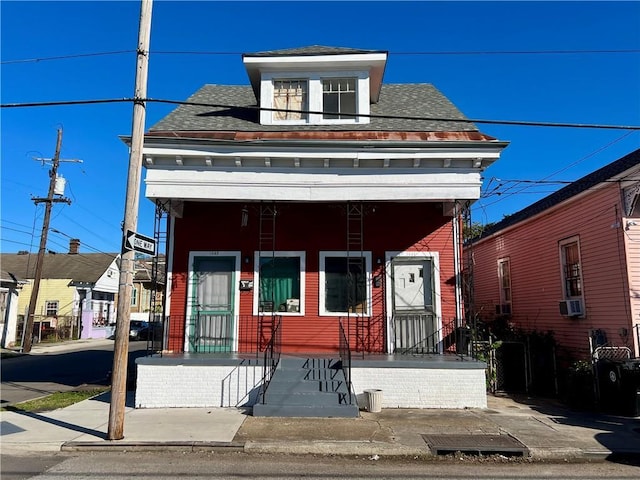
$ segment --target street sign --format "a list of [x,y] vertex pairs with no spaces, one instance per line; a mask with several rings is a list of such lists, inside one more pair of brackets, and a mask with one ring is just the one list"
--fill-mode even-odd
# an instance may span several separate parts
[[154,256],[156,252],[156,243],[154,239],[149,237],[144,236],[138,233],[127,230],[124,240],[123,251],[130,251],[132,250],[136,252]]

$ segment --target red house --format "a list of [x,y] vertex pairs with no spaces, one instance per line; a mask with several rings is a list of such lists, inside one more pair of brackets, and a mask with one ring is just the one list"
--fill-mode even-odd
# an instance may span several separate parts
[[[450,384],[452,376],[427,379],[430,393],[405,394],[381,378],[379,364],[356,369],[356,359],[388,358],[401,354],[438,356],[440,364],[452,347],[448,339],[463,322],[461,291],[461,211],[479,197],[482,171],[498,159],[507,144],[480,132],[446,97],[430,84],[383,84],[388,52],[316,46],[242,55],[250,86],[205,85],[146,133],[144,151],[146,195],[168,216],[166,318],[163,354],[138,362],[138,406],[195,405],[220,403],[218,392],[209,391],[206,401],[186,385],[170,399],[157,389],[157,367],[188,366],[190,359],[239,358],[255,352],[274,351],[282,357],[328,358],[352,352],[351,372],[345,372],[356,396],[369,387],[385,388],[384,406],[484,406],[484,364],[469,360],[461,370],[469,376],[469,392],[462,387],[449,402],[434,385]],[[412,383],[413,365],[403,381]],[[420,357],[420,370],[427,371],[425,357]],[[231,404],[257,401],[236,398]],[[269,378],[258,378],[257,383],[268,383]]]
[[[640,325],[640,221],[639,195],[640,150],[637,150],[580,179],[490,227],[466,248],[465,258],[469,259],[469,268],[473,277],[474,312],[491,326],[497,320],[506,320],[512,328],[530,332],[551,332],[556,345],[559,369],[577,360],[597,360],[599,346],[629,358],[639,357]],[[550,367],[542,375],[551,378],[553,373]]]

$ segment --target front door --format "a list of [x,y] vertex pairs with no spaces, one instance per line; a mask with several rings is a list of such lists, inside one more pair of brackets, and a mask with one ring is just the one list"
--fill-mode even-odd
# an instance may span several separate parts
[[392,298],[394,341],[395,341],[394,350],[399,353],[437,353],[438,344],[436,318],[434,310],[433,263],[430,259],[418,259],[402,258],[392,260]]
[[191,318],[189,335],[190,351],[199,352],[225,352],[232,351],[234,345],[235,335],[234,297],[235,257],[221,257],[204,256],[194,258],[193,264],[191,310]]

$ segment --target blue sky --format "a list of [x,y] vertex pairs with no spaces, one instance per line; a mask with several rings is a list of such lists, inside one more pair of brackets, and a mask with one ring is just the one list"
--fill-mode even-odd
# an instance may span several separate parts
[[[252,2],[173,2],[156,0],[153,6],[148,88],[148,98],[184,100],[204,84],[249,84],[241,59],[241,53],[314,45],[386,50],[389,54],[385,83],[432,83],[472,119],[612,125],[640,125],[640,2],[402,2],[398,1]],[[62,159],[82,159],[82,163],[63,162],[58,172],[67,179],[67,195],[73,203],[54,205],[47,249],[65,253],[70,236],[82,239],[81,252],[119,252],[129,155],[119,136],[131,134],[132,105],[124,103],[1,109],[1,252],[37,251],[45,206],[35,207],[31,197],[46,197],[49,167],[32,158],[54,156],[57,128],[63,128]],[[1,104],[124,98],[133,96],[140,3],[124,1],[95,2],[1,1]],[[640,132],[627,130],[559,128],[478,124],[480,131],[510,142],[501,159],[485,171],[485,196],[474,205],[472,220],[483,223],[497,221],[561,187],[557,184],[522,184],[512,180],[572,181],[640,147]],[[153,234],[153,203],[141,196],[137,231],[148,236]],[[148,104],[146,129],[173,109],[171,105]],[[123,51],[107,55],[79,55]]]

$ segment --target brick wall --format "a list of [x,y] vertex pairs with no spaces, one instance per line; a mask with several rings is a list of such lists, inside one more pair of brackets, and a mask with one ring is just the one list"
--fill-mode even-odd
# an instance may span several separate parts
[[[135,404],[137,408],[206,407],[252,406],[256,402],[262,371],[261,366],[149,365],[138,365],[136,396]],[[352,381],[360,407],[366,407],[366,389],[382,389],[382,408],[487,408],[484,368],[471,369],[353,368]]]

